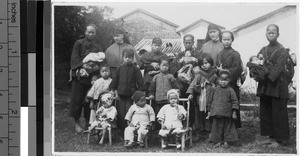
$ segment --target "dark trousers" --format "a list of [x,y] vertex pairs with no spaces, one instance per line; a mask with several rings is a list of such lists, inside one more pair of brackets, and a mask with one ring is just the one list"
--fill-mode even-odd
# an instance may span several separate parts
[[89,104],[85,103],[84,104],[84,100],[88,91],[90,88],[90,86],[82,83],[78,81],[75,77],[72,81],[71,88],[71,107],[70,116],[74,118],[76,122],[77,121],[78,121],[81,115],[82,109],[84,109],[84,117],[87,124],[89,121],[90,115],[90,111]]
[[211,133],[209,139],[210,142],[216,143],[225,141],[226,142],[238,141],[238,136],[233,119],[230,117],[212,117],[212,122]]
[[120,100],[119,98],[118,102],[116,106],[117,112],[117,124],[118,128],[124,132],[124,131],[127,126],[127,120],[126,122],[125,117],[129,109],[133,103],[133,99],[132,101],[131,96],[128,97],[124,96],[119,96]]
[[287,141],[290,139],[289,124],[287,108],[287,99],[283,98],[276,98],[269,96],[262,96],[264,97],[260,97],[260,131],[262,136],[274,136],[274,138],[278,141]]

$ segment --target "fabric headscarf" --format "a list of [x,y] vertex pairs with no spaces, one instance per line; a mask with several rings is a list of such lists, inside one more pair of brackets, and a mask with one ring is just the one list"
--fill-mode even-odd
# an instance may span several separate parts
[[217,25],[213,24],[209,24],[206,36],[206,42],[210,41],[211,39],[209,35],[209,31],[212,30],[217,30],[219,33],[219,38],[221,42],[221,31],[219,27]]
[[135,103],[139,101],[144,95],[145,97],[145,93],[141,91],[137,91],[132,95],[131,99],[132,97],[132,99]]
[[170,94],[175,94],[179,100],[179,91],[176,89],[172,89],[168,91],[167,94],[167,99],[169,99]]

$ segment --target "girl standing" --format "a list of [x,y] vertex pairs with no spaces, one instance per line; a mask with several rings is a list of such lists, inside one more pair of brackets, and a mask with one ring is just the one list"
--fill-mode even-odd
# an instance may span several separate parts
[[[228,31],[223,31],[222,34],[222,41],[224,48],[219,54],[217,57],[218,61],[217,63],[218,69],[226,69],[230,71],[231,77],[229,82],[229,86],[234,90],[237,96],[238,100],[240,100],[240,96],[239,87],[237,84],[237,80],[240,76],[243,71],[243,67],[240,65],[242,64],[239,52],[238,52],[231,47],[233,40],[234,42],[234,37],[232,32]],[[236,129],[237,128],[241,128],[241,124],[240,113],[238,110],[237,115],[237,119],[235,122]]]
[[[194,141],[198,141],[200,138],[200,131],[204,132],[206,127],[205,121],[207,121],[205,119],[207,115],[207,99],[213,89],[217,83],[216,69],[212,68],[214,64],[213,60],[211,56],[207,54],[203,54],[201,60],[199,60],[200,70],[199,74],[196,75],[189,87],[186,93],[189,94],[188,99],[193,100],[195,96],[197,100],[193,102],[195,103],[195,121],[194,125],[196,129],[196,136]],[[207,129],[208,131],[211,129]]]

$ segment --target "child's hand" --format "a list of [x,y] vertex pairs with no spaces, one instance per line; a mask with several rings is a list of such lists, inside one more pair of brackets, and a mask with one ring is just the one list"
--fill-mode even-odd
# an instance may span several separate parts
[[189,100],[193,100],[193,95],[191,93],[188,97]]
[[131,124],[130,122],[129,127],[135,127],[132,122]]
[[237,116],[236,111],[233,111],[232,117],[235,121],[237,118]]
[[178,117],[179,120],[182,120],[184,118],[183,114],[179,114]]
[[208,112],[208,114],[206,118],[207,119],[211,118],[210,117],[210,112]]
[[151,101],[154,97],[154,95],[150,95],[149,98]]
[[119,100],[119,98],[118,93],[117,95],[116,93],[114,98],[117,100]]
[[156,70],[160,69],[159,68],[159,64],[155,62],[152,62],[150,65]]
[[90,102],[90,107],[89,105],[90,109],[92,109],[94,108],[94,103],[92,102]]

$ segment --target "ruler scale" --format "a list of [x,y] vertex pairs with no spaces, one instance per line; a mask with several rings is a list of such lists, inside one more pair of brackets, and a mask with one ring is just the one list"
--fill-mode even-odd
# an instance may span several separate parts
[[20,90],[20,51],[20,4],[18,0],[6,0],[0,7],[0,31],[1,29],[0,38],[0,146],[1,156],[20,156]]

